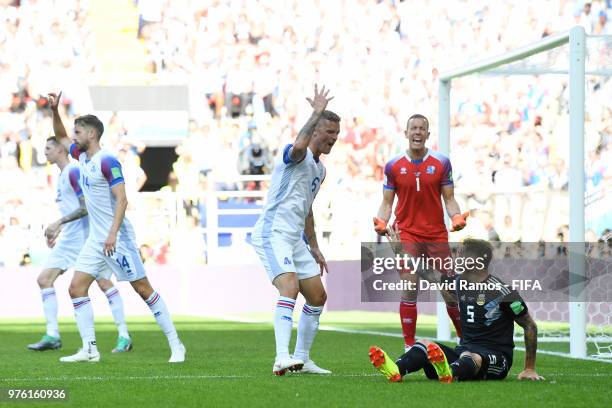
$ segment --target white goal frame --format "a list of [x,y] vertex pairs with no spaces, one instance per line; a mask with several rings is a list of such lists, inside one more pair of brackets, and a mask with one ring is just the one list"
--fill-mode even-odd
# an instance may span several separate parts
[[[508,63],[515,62],[569,43],[569,71],[538,69],[514,73],[523,74],[569,73],[569,126],[570,130],[569,185],[569,238],[572,243],[585,242],[585,206],[584,202],[585,188],[584,129],[585,107],[585,82],[586,36],[584,28],[578,25],[569,31],[549,36],[535,43],[443,73],[439,76],[439,149],[443,154],[450,155],[450,92],[453,79],[477,73],[495,73],[494,69]],[[580,278],[585,276],[583,251],[585,245],[577,245],[569,254],[570,276],[575,278],[570,284],[570,295],[573,300],[570,304],[570,356],[577,358],[585,358],[587,353],[586,344],[586,304],[584,300],[584,280]],[[437,338],[441,340],[450,340],[450,326],[444,302],[438,302],[437,309],[438,322]],[[505,70],[498,73],[513,74],[512,70]]]

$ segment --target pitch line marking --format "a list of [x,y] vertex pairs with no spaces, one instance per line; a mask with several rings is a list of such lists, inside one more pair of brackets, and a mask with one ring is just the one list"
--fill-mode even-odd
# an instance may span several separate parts
[[[352,334],[360,334],[400,338],[403,337],[401,333],[395,333],[379,331],[361,330],[343,328],[325,325],[321,325],[318,330],[331,331]],[[215,316],[209,316],[223,320],[241,323],[245,323],[272,324],[268,321],[246,318],[240,318],[223,315],[219,315]],[[538,354],[542,354],[574,359],[567,353],[544,350],[538,350]],[[584,358],[578,358],[578,360],[583,360],[607,363],[612,363],[612,360],[603,359],[594,357],[586,357]],[[519,351],[525,351],[525,347],[515,346],[515,349]],[[435,338],[421,337],[422,338],[430,340],[436,340]]]

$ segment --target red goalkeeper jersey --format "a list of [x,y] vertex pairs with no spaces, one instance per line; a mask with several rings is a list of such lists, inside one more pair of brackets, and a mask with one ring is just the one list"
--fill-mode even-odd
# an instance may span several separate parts
[[441,188],[447,185],[453,185],[451,164],[449,158],[429,149],[422,160],[412,160],[405,154],[394,158],[387,163],[385,167],[384,189],[390,189],[394,190],[398,200],[395,210],[395,223],[399,224],[400,234],[403,240],[433,242],[448,241],[448,233],[444,221]]

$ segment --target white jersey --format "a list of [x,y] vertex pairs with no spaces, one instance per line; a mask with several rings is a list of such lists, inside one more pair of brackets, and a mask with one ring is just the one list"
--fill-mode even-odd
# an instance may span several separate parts
[[[62,217],[66,216],[77,210],[80,206],[79,199],[83,194],[80,184],[80,171],[79,166],[75,163],[70,163],[63,168],[60,174],[57,186],[56,200]],[[87,238],[89,230],[87,216],[70,222],[63,225],[61,239],[64,240],[79,240],[83,242]]]
[[[86,154],[79,151],[74,143],[70,148],[71,157],[78,159],[81,167],[81,183],[89,216],[90,232],[88,239],[102,244],[107,238],[113,222],[116,200],[111,191],[111,187],[120,183],[124,183],[121,166],[117,158],[108,151],[100,150],[89,159]],[[117,242],[135,241],[135,236],[132,226],[125,216],[118,232]]]
[[266,204],[254,228],[254,235],[264,237],[269,237],[272,231],[286,234],[295,239],[300,239],[305,226],[305,221],[315,197],[325,176],[325,168],[321,162],[313,156],[312,152],[308,148],[304,159],[298,162],[292,162],[290,154],[293,145],[289,144],[284,148],[282,157],[277,158],[274,168]]

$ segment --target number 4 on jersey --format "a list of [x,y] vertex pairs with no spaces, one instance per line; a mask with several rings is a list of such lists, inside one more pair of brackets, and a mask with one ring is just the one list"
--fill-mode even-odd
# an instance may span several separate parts
[[124,270],[129,273],[131,272],[130,266],[125,255],[124,255],[121,260],[118,258],[116,258],[116,261],[120,267]]

